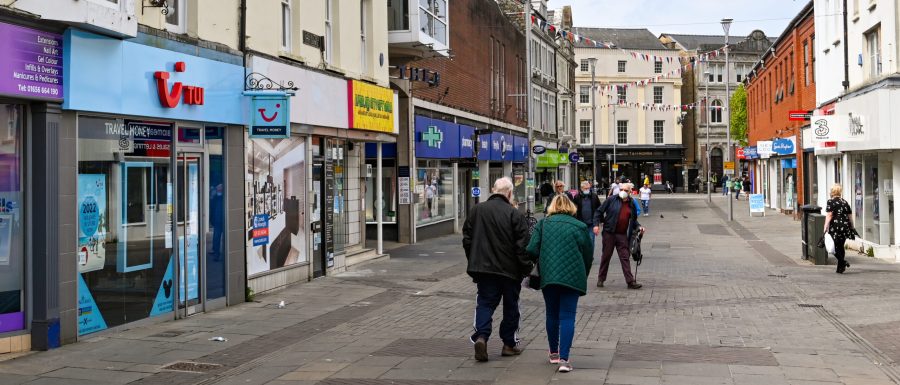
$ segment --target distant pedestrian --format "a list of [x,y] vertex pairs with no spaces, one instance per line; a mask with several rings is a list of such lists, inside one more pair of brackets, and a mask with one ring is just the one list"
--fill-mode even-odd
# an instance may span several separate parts
[[743,183],[741,179],[737,177],[733,179],[733,190],[735,194],[735,199],[738,200],[741,192],[743,189]]
[[854,218],[850,205],[842,197],[842,186],[839,184],[834,184],[830,190],[830,198],[827,202],[824,232],[828,234],[833,238],[835,246],[834,255],[838,262],[837,266],[836,273],[843,274],[846,269],[850,267],[850,264],[846,262],[844,245],[847,239],[855,239],[857,234],[854,223]]
[[595,235],[599,234],[602,228],[602,252],[597,287],[603,287],[606,279],[609,266],[613,251],[617,251],[626,281],[630,289],[640,289],[642,285],[637,283],[630,270],[630,240],[638,231],[643,233],[644,229],[636,219],[640,211],[630,193],[633,187],[629,184],[623,184],[622,189],[617,196],[608,198],[604,203],[595,213],[594,221],[595,225],[593,229]]
[[695,179],[694,183],[696,186],[696,191],[699,195],[702,191],[702,187],[703,181],[702,177],[698,175]]
[[546,328],[549,346],[549,363],[559,364],[558,372],[569,372],[573,370],[569,355],[574,337],[578,297],[586,294],[587,276],[593,262],[593,246],[586,232],[587,226],[574,217],[578,208],[570,200],[557,196],[551,203],[547,217],[539,222],[535,229],[526,251],[532,256],[539,258],[542,294],[545,300]]
[[743,185],[744,189],[745,195],[749,197],[749,196],[752,192],[751,183],[749,176],[745,176]]
[[617,195],[620,191],[620,186],[622,182],[621,178],[616,178],[610,186],[609,193],[608,197],[609,196],[611,197]]
[[669,194],[673,194],[675,191],[674,192],[674,187],[670,181],[666,181],[665,183],[668,195]]
[[492,315],[502,299],[503,305],[503,319],[500,325],[500,337],[503,341],[502,356],[512,356],[521,354],[516,333],[519,326],[520,315],[518,305],[522,279],[530,272],[533,265],[532,260],[525,251],[528,241],[528,230],[525,216],[512,206],[513,194],[513,184],[511,178],[505,177],[497,180],[487,201],[473,206],[463,226],[463,245],[468,263],[467,272],[473,279],[477,286],[477,294],[474,326],[475,332],[470,338],[474,344],[475,360],[483,362],[488,360],[487,343],[492,331]]
[[713,191],[711,192],[715,193],[718,185],[718,178],[716,173],[712,173],[711,178],[711,184]]
[[649,212],[650,202],[652,191],[649,183],[645,183],[645,185],[639,190],[643,213],[644,216],[649,216]]
[[595,239],[592,229],[594,225],[594,213],[602,204],[602,203],[598,195],[592,191],[590,183],[586,181],[582,181],[580,186],[581,188],[579,194],[574,197],[573,202],[576,208],[575,217],[583,222],[587,226],[586,230],[591,240],[591,244],[594,245]]
[[546,207],[549,203],[553,195],[553,188],[549,180],[545,180],[541,185],[539,189],[541,197],[542,198],[541,203]]
[[545,205],[543,211],[545,215],[549,207],[550,203],[555,197],[560,195],[564,196],[568,199],[572,200],[572,196],[566,191],[566,185],[560,180],[554,181],[554,189],[551,195],[547,200],[547,204]]
[[643,180],[643,184],[645,185],[649,185],[650,183],[649,175],[645,175]]

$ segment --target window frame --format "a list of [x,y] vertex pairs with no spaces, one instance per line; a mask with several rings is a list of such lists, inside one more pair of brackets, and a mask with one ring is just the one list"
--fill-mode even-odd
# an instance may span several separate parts
[[866,79],[873,79],[882,75],[882,67],[881,30],[881,25],[878,24],[864,33],[866,56],[868,63],[866,70]]
[[290,0],[282,0],[281,3],[282,20],[281,43],[281,49],[286,52],[291,52],[292,44],[292,9]]
[[661,74],[663,69],[663,62],[660,60],[658,60],[654,62],[654,73],[657,74]]
[[579,143],[583,145],[592,144],[590,138],[591,140],[591,132],[592,128],[591,125],[592,121],[588,119],[580,119],[579,122]]
[[653,89],[653,103],[656,104],[663,104],[664,87],[662,86],[654,86]]
[[[166,30],[173,33],[182,34],[186,33],[187,30],[186,25],[186,12],[187,8],[185,2],[188,0],[168,0],[171,1],[175,1],[176,3],[174,7],[170,7],[176,12],[176,16],[178,20],[178,24],[173,24],[169,23],[168,14],[163,17],[163,21],[165,25]],[[169,11],[170,14],[173,11]]]
[[654,144],[665,144],[665,120],[653,120],[653,136]]
[[359,6],[360,14],[360,74],[369,74],[368,57],[368,33],[367,35],[368,20],[366,16],[367,0],[360,0],[360,8]]
[[333,0],[325,0],[325,17],[324,22],[325,26],[324,45],[325,43],[324,52],[324,62],[329,65],[333,65],[334,60],[333,53],[333,46],[332,42],[334,25],[333,20],[333,9],[334,5]]
[[591,86],[589,85],[580,85],[579,88],[579,103],[582,104],[590,104],[592,95],[591,94]]
[[616,143],[622,145],[628,145],[628,120],[616,120]]
[[720,99],[716,99],[711,102],[710,107],[710,115],[709,122],[712,124],[719,124],[723,123],[722,118],[723,103]]
[[616,86],[617,98],[617,104],[622,104],[627,103],[627,87],[623,85],[619,86]]
[[581,72],[589,72],[590,70],[590,68],[589,59],[581,59],[579,64],[579,68]]
[[627,60],[619,60],[617,63],[617,73],[626,73],[627,69]]

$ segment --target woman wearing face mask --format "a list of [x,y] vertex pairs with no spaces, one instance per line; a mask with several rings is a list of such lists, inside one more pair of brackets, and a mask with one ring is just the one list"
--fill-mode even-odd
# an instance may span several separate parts
[[642,285],[637,283],[630,270],[630,253],[629,246],[631,238],[639,232],[643,234],[644,230],[637,220],[640,210],[631,194],[634,185],[625,183],[616,198],[607,199],[594,215],[594,224],[593,231],[596,236],[602,231],[602,252],[597,287],[603,287],[606,278],[614,247],[618,254],[627,285],[629,289],[640,289]]
[[573,199],[576,209],[575,217],[587,225],[587,231],[593,247],[595,238],[592,228],[594,227],[594,212],[600,207],[602,203],[598,195],[592,191],[590,182],[584,181],[580,184],[581,190]]

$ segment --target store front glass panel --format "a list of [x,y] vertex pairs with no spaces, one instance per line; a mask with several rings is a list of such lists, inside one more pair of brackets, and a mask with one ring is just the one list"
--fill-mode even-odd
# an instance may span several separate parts
[[876,244],[880,243],[880,232],[878,226],[880,219],[880,213],[879,184],[878,158],[877,154],[863,156],[862,160],[864,172],[863,193],[863,209],[865,210],[863,214],[865,232],[863,238]]
[[524,204],[526,201],[526,192],[525,179],[526,169],[524,165],[514,164],[513,167],[513,173],[512,177],[514,186],[514,199],[521,204]]
[[326,157],[329,157],[333,163],[333,168],[334,186],[332,191],[333,195],[333,206],[325,209],[333,209],[334,241],[334,245],[335,251],[340,251],[346,249],[349,245],[348,204],[349,191],[348,164],[348,157],[347,142],[342,140],[332,139],[326,139]]
[[24,122],[24,106],[12,104],[0,104],[0,120],[3,124],[0,134],[0,193],[0,333],[25,329],[25,316],[24,275],[25,267],[24,242],[23,190],[22,159],[23,154],[22,129]]
[[209,162],[208,171],[209,175],[208,210],[208,224],[206,228],[209,233],[206,238],[208,243],[206,257],[207,299],[213,299],[225,297],[226,271],[226,257],[225,253],[226,247],[226,209],[225,164],[223,153],[224,145],[224,133],[225,127],[215,126],[207,126],[205,130],[205,137]]
[[145,318],[173,312],[173,274],[171,221],[173,188],[170,158],[170,147],[173,129],[171,124],[95,117],[79,117],[78,122],[78,244],[78,335],[84,335]]
[[247,158],[246,215],[247,235],[246,239],[248,276],[309,261],[306,243],[307,238],[304,214],[307,181],[306,142],[302,137],[292,137],[285,139],[247,139]]
[[[394,160],[382,160],[382,195],[383,209],[381,216],[383,223],[388,223],[392,224],[396,223],[397,217],[397,179],[395,176]],[[375,214],[377,208],[375,199],[376,195],[376,184],[377,172],[375,162],[369,160],[367,165],[371,167],[371,177],[366,178],[365,203],[365,208],[366,222],[370,224],[378,223]]]
[[419,160],[417,164],[414,199],[416,204],[417,225],[424,225],[445,220],[452,219],[454,215],[453,208],[453,186],[454,182],[452,165],[449,161],[427,160]]

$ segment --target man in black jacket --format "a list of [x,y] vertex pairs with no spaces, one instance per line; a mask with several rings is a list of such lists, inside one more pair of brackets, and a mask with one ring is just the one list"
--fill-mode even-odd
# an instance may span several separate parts
[[602,227],[602,250],[597,287],[603,288],[614,248],[617,251],[625,278],[629,289],[640,289],[642,285],[637,283],[630,270],[630,252],[629,247],[631,238],[638,231],[643,233],[644,229],[637,220],[639,210],[635,200],[630,196],[634,185],[624,182],[618,195],[609,197],[595,213],[593,230],[595,235],[600,233]]
[[594,212],[600,207],[602,203],[598,195],[591,188],[591,183],[587,181],[582,181],[580,186],[582,190],[572,199],[577,209],[575,216],[587,225],[588,234],[593,244],[595,240],[595,236],[592,230],[594,226]]
[[539,188],[542,201],[544,207],[548,206],[551,199],[554,195],[554,189],[551,184],[549,180],[546,180]]
[[476,301],[474,333],[471,337],[474,347],[476,361],[488,361],[487,342],[491,334],[493,313],[502,299],[503,305],[503,319],[500,325],[500,336],[504,343],[501,356],[512,356],[520,354],[522,350],[517,347],[518,339],[516,335],[520,317],[518,303],[522,280],[531,270],[533,262],[525,250],[529,240],[526,217],[511,204],[513,193],[513,184],[511,178],[505,177],[497,180],[494,184],[490,198],[472,208],[464,224],[463,231],[463,245],[468,263],[467,272],[476,284],[478,293]]

